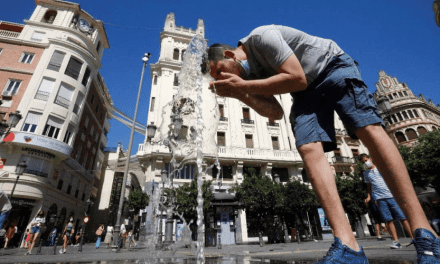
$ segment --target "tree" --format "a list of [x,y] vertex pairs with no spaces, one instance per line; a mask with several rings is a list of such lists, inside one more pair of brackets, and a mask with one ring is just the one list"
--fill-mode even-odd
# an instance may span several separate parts
[[[176,211],[181,214],[188,224],[192,219],[195,224],[198,217],[197,214],[197,197],[198,193],[197,188],[197,180],[193,179],[190,183],[186,183],[182,186],[178,188],[173,189],[174,193],[175,200],[175,204],[177,207]],[[204,181],[202,187],[203,192],[202,196],[204,200],[203,209],[204,214],[206,220],[206,211],[210,208],[213,195],[212,190],[208,187],[210,187],[212,181]]]
[[130,192],[129,197],[129,202],[128,206],[129,208],[133,208],[136,211],[134,212],[139,212],[140,209],[144,209],[149,203],[149,198],[148,194],[141,192],[143,191],[138,189]]
[[412,149],[406,146],[401,146],[398,148],[401,155],[407,168],[409,175],[414,186],[422,188],[431,187],[435,189],[437,193],[440,193],[440,176],[439,178],[440,170],[440,131],[435,130],[419,137],[418,144]]
[[283,207],[283,193],[280,184],[275,184],[272,180],[265,176],[256,174],[254,169],[250,169],[248,174],[244,174],[244,181],[239,185],[234,186],[231,190],[236,193],[236,197],[239,202],[243,203],[246,211],[248,224],[250,226],[259,234],[260,240],[260,245],[262,245],[262,238],[263,232],[266,232],[274,227],[274,217],[276,214],[276,207]]

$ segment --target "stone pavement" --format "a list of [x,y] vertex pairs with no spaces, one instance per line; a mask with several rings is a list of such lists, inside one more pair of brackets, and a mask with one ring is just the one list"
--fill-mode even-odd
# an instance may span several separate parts
[[[53,255],[53,247],[43,247],[41,254],[36,254],[37,248],[34,248],[32,255],[24,255],[27,249],[0,249],[0,263],[33,263],[92,262],[124,260],[130,262],[137,260],[144,260],[145,263],[150,263],[149,259],[169,259],[174,258],[168,263],[178,262],[177,259],[196,259],[196,250],[187,248],[178,249],[176,253],[163,251],[158,252],[150,248],[140,248],[136,247],[131,249],[124,248],[117,252],[112,252],[111,248],[104,246],[98,249],[94,249],[94,244],[85,244],[82,253],[78,252],[78,247],[68,246],[66,254],[59,254],[60,246],[57,247],[56,255]],[[210,247],[205,247],[205,255],[207,259],[217,257],[249,258],[256,260],[268,262],[277,260],[289,263],[313,263],[324,256],[331,245],[332,241],[307,242],[302,242],[299,244],[295,241],[288,244],[281,243],[277,244],[268,244],[261,247],[258,245],[222,245],[221,249]],[[403,263],[407,264],[412,263],[416,263],[416,250],[412,244],[409,248],[404,246],[410,242],[409,238],[400,239],[403,249],[390,249],[389,245],[393,242],[389,237],[384,241],[377,241],[375,237],[365,239],[357,241],[363,248],[371,264],[376,263]]]

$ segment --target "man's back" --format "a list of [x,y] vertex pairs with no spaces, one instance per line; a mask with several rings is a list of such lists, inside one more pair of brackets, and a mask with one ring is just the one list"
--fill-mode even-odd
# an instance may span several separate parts
[[364,173],[365,178],[365,182],[370,183],[372,186],[372,193],[374,196],[376,200],[388,198],[393,198],[393,196],[382,176],[376,167],[375,169],[366,170]]

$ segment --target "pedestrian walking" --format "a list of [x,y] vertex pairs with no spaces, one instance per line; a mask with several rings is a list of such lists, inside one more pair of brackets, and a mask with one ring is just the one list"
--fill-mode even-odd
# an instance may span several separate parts
[[100,247],[101,243],[101,237],[104,230],[104,225],[102,224],[101,223],[98,229],[97,229],[95,233],[97,237],[96,244],[95,243],[95,248],[98,249]]
[[59,252],[61,254],[65,254],[66,252],[67,244],[73,230],[73,217],[71,217],[65,227],[63,231],[63,245]]
[[8,223],[6,228],[5,242],[4,246],[5,250],[8,246],[8,245],[14,236],[17,230],[17,228],[15,224],[13,223]]
[[32,250],[41,232],[41,230],[44,226],[46,221],[44,212],[42,209],[34,218],[31,222],[31,227],[30,234],[31,234],[29,242],[28,251],[24,255],[28,255],[32,254]]
[[375,227],[376,230],[377,240],[382,241],[387,240],[381,236],[381,225],[386,222],[384,222],[379,212],[379,210],[376,205],[376,200],[373,193],[371,193],[371,198],[368,202],[366,198],[365,201],[366,205],[367,204],[370,209],[370,210]]
[[26,229],[26,230],[23,235],[22,240],[20,247],[21,248],[27,248],[28,245],[27,244],[30,236],[30,232],[29,229]]
[[409,223],[404,214],[396,202],[392,194],[379,171],[367,154],[361,154],[359,157],[360,162],[364,165],[365,169],[364,174],[365,181],[367,184],[367,198],[365,199],[365,203],[370,202],[372,193],[376,199],[378,209],[382,219],[386,222],[389,231],[394,240],[390,247],[393,249],[398,249],[402,247],[399,240],[393,220],[400,220],[402,223],[406,231],[410,235],[412,239],[414,238]]
[[125,247],[126,233],[126,229],[125,224],[122,224],[120,227],[120,247],[123,248]]
[[0,229],[3,229],[3,226],[10,213],[12,209],[12,207],[11,203],[8,198],[7,194],[1,189],[0,190],[0,211],[1,209],[0,218]]
[[104,243],[107,244],[107,247],[111,247],[110,246],[113,240],[113,234],[114,230],[113,226],[109,225],[108,224],[106,234],[105,236]]
[[49,236],[49,246],[53,246],[55,243],[55,241],[58,231],[57,227],[55,226],[51,232]]
[[135,247],[136,246],[137,246],[136,242],[134,238],[134,233],[133,229],[131,229],[128,234],[128,237],[129,249],[133,243]]
[[283,115],[283,109],[274,95],[290,93],[294,101],[290,115],[290,120],[296,140],[296,145],[304,163],[304,167],[310,179],[314,190],[335,234],[335,240],[328,253],[320,263],[369,263],[363,250],[358,244],[348,222],[337,191],[334,176],[325,154],[337,148],[334,123],[334,111],[338,114],[351,138],[361,140],[365,144],[383,175],[395,198],[409,219],[411,226],[415,231],[415,243],[419,263],[440,262],[440,242],[425,217],[412,185],[404,163],[396,147],[381,125],[384,125],[373,97],[361,77],[358,64],[332,40],[316,37],[290,27],[275,25],[257,27],[248,36],[239,40],[237,49],[224,44],[214,44],[209,47],[207,60],[202,66],[203,72],[209,72],[214,79],[209,88],[219,96],[235,98],[254,109],[257,113],[273,120],[280,120]]
[[82,232],[82,226],[76,234],[75,238],[76,242],[75,247],[78,247],[80,243],[80,240],[83,234],[82,235],[83,230]]

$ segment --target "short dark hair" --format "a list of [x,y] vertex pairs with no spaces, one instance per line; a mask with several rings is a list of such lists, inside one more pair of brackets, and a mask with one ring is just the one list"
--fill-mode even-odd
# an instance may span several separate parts
[[209,70],[209,63],[212,62],[216,63],[221,60],[225,60],[224,51],[226,50],[230,50],[232,51],[237,49],[233,47],[226,44],[219,43],[215,43],[210,46],[207,50],[207,58],[204,58],[204,60],[201,66],[202,70],[202,73],[205,74],[210,71]]
[[361,161],[363,158],[364,157],[370,158],[370,155],[366,154],[367,153],[363,153],[358,156],[358,160]]

